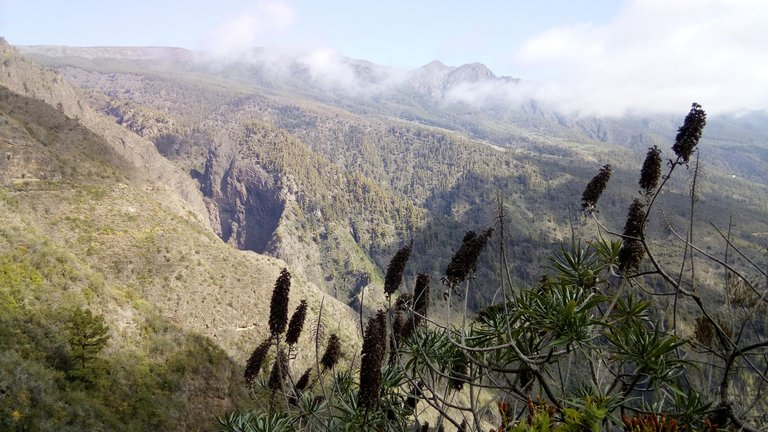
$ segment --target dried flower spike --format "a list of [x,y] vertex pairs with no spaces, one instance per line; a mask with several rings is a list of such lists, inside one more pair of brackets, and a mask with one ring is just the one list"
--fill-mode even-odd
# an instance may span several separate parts
[[645,253],[642,243],[639,239],[642,235],[643,221],[645,217],[644,205],[636,198],[630,208],[624,230],[624,235],[634,238],[624,238],[622,246],[619,252],[619,267],[622,272],[634,271],[638,270]]
[[269,325],[271,336],[276,337],[285,331],[288,319],[288,305],[291,280],[291,274],[284,268],[276,281],[271,300],[270,308]]
[[641,170],[641,175],[639,184],[646,196],[648,196],[652,194],[656,188],[661,174],[661,152],[657,145],[649,148]]
[[244,376],[248,383],[252,382],[257,377],[266,356],[271,345],[272,340],[268,338],[260,344],[252,353],[246,364]]
[[300,391],[302,391],[306,389],[309,382],[310,375],[312,370],[311,366],[303,373],[299,379],[296,384],[296,389]]
[[298,341],[300,335],[303,329],[303,326],[306,318],[307,304],[306,300],[302,300],[291,317],[286,335],[286,343],[290,345],[295,345]]
[[280,349],[274,362],[268,383],[269,388],[272,390],[282,390],[284,381],[288,373],[288,356],[284,349]]
[[324,370],[331,369],[336,365],[340,356],[341,346],[339,337],[335,334],[331,334],[325,351],[323,356],[320,362]]
[[375,317],[369,319],[366,329],[362,347],[360,377],[359,398],[360,406],[367,408],[371,408],[377,405],[379,401],[382,378],[382,371],[381,369],[384,358],[386,347],[386,317],[384,311],[379,310]]
[[429,288],[430,280],[429,274],[421,273],[417,277],[416,284],[414,290],[414,310],[419,318],[426,317],[429,305],[430,287]]
[[601,195],[605,189],[612,173],[612,168],[610,164],[605,164],[599,171],[590,181],[583,193],[581,201],[582,201],[582,210],[587,211],[592,211],[595,207]]
[[385,277],[385,283],[384,288],[385,292],[388,296],[395,292],[399,287],[401,283],[405,267],[412,251],[412,240],[409,244],[403,247],[394,255],[389,264]]
[[706,114],[699,103],[693,103],[690,111],[685,118],[683,126],[678,129],[675,143],[672,148],[675,154],[687,164],[695,147],[698,143],[701,137],[703,128],[706,124]]
[[493,228],[488,228],[479,235],[476,235],[474,231],[469,231],[465,236],[461,246],[455,254],[446,269],[446,277],[451,284],[457,284],[462,282],[471,274],[476,270],[476,265],[480,254],[487,243],[488,239],[493,235]]

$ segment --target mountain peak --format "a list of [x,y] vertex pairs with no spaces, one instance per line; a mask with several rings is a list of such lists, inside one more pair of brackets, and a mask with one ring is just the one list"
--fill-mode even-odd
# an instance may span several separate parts
[[438,60],[434,60],[429,63],[419,68],[419,70],[432,71],[434,72],[450,70],[455,68],[446,65]]
[[475,62],[469,64],[465,64],[454,70],[451,74],[451,81],[458,82],[476,82],[497,79],[497,77],[488,67],[481,63]]

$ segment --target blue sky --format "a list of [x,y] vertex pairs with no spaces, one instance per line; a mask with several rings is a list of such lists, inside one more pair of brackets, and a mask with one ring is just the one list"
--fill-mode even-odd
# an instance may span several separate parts
[[0,31],[11,43],[20,45],[47,44],[78,46],[108,45],[141,46],[174,46],[193,49],[209,48],[206,40],[219,29],[241,16],[258,12],[262,3],[282,4],[292,11],[291,23],[255,37],[253,41],[258,46],[305,45],[330,46],[345,56],[368,59],[378,64],[414,68],[436,59],[455,65],[478,61],[487,65],[500,74],[515,74],[514,53],[528,37],[554,26],[581,23],[603,24],[618,13],[622,2],[613,0],[577,1],[477,1],[471,2],[386,0],[377,2],[356,0],[263,2],[243,0],[204,1],[194,0],[176,1],[34,0],[0,0]]
[[711,108],[707,111],[730,111],[768,109],[768,0],[590,0],[426,1],[258,0],[182,1],[0,0],[0,34],[14,45],[47,44],[78,46],[111,45],[134,46],[173,46],[236,54],[252,46],[267,46],[287,51],[362,58],[379,64],[411,69],[436,59],[453,66],[476,61],[486,64],[497,74],[521,77],[537,85],[529,94],[567,109],[606,114],[640,111],[685,112],[694,99]]

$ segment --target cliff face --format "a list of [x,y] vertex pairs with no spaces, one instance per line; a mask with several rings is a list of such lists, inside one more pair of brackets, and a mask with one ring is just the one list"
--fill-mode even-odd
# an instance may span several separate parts
[[214,230],[221,239],[240,249],[264,253],[272,238],[279,224],[285,208],[284,192],[280,190],[274,175],[267,172],[264,167],[252,160],[232,159],[226,169],[219,174],[215,168],[217,155],[212,151],[206,164],[206,171],[200,179],[201,189],[205,194],[206,207]]

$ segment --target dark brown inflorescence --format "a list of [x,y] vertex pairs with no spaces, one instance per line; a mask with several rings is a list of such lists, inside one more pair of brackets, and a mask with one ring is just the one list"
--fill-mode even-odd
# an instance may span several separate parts
[[399,296],[395,302],[395,309],[401,311],[408,310],[413,303],[413,295],[408,293],[404,293]]
[[414,290],[414,310],[419,318],[426,317],[429,305],[430,287],[430,278],[428,274],[424,273],[420,273],[417,277],[416,284]]
[[610,164],[605,164],[599,171],[590,181],[584,191],[582,197],[582,210],[587,211],[592,211],[595,207],[601,195],[605,189],[612,173],[612,168]]
[[386,348],[386,317],[384,311],[379,310],[375,317],[370,318],[366,327],[361,356],[359,399],[360,406],[366,408],[371,408],[377,405],[379,401],[382,378],[382,371],[381,369],[385,354]]
[[656,188],[661,174],[661,152],[657,145],[649,148],[641,170],[641,178],[640,176],[639,184],[646,196],[650,196]]
[[268,338],[260,344],[253,352],[249,358],[246,364],[244,376],[248,383],[252,382],[257,377],[272,342],[271,338]]
[[399,287],[401,283],[405,267],[410,256],[412,249],[413,242],[412,242],[398,250],[391,260],[387,269],[384,288],[385,292],[388,296],[395,292]]
[[416,284],[414,290],[413,310],[414,312],[409,319],[402,323],[396,333],[400,339],[404,339],[408,338],[427,315],[429,303],[430,288],[429,290],[430,278],[428,274],[422,273],[417,276]]
[[288,320],[288,305],[291,280],[291,274],[284,268],[277,279],[275,285],[272,295],[270,307],[269,326],[271,335],[275,338],[285,331]]
[[306,318],[307,304],[306,300],[302,300],[291,317],[286,335],[286,343],[290,345],[295,345],[298,341],[300,335],[303,329],[303,326]]
[[300,391],[302,391],[306,389],[309,382],[310,375],[312,370],[311,366],[303,373],[299,379],[296,384],[296,389]]
[[284,381],[288,373],[288,356],[284,349],[280,349],[275,360],[268,383],[269,388],[272,390],[282,390]]
[[324,369],[324,370],[331,369],[336,365],[340,356],[341,350],[341,346],[339,337],[335,334],[331,334],[329,338],[327,346],[325,351],[322,357],[320,362]]
[[682,126],[678,130],[675,143],[672,148],[675,154],[687,164],[695,147],[698,143],[701,137],[703,128],[706,124],[706,114],[699,103],[693,103],[690,111],[687,115]]
[[469,380],[468,373],[468,366],[469,368],[468,360],[460,350],[456,350],[457,357],[453,359],[451,366],[451,370],[449,374],[449,384],[452,389],[456,391],[462,390],[464,383]]
[[644,247],[639,239],[642,235],[643,221],[645,217],[644,204],[637,199],[635,199],[630,207],[623,234],[632,238],[624,238],[619,254],[619,267],[622,272],[635,271],[639,268],[641,262],[644,256]]
[[446,276],[448,281],[454,285],[462,282],[476,270],[476,265],[480,254],[493,233],[493,228],[488,228],[478,235],[473,231],[467,232],[459,249],[455,254],[446,269]]

